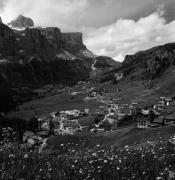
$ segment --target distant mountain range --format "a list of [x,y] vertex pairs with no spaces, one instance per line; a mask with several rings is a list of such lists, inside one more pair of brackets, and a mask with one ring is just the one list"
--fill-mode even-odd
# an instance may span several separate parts
[[83,43],[82,38],[82,33],[78,32],[68,33],[62,33],[60,29],[56,27],[35,27],[32,19],[20,15],[16,19],[12,21],[7,25],[3,24],[2,19],[0,22],[0,85],[21,85],[55,83],[72,83],[76,82],[80,80],[85,80],[89,79],[91,72],[94,72],[96,70],[105,71],[113,69],[121,66],[121,63],[115,61],[111,58],[102,56],[97,56],[90,52]]

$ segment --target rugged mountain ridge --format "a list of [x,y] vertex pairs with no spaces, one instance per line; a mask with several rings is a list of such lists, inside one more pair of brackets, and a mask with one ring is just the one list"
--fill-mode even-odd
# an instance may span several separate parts
[[[33,24],[27,23],[29,19],[21,16],[7,26],[1,22],[0,25],[0,85],[9,84],[15,84],[19,83],[24,84],[40,83],[43,84],[53,82],[53,83],[62,82],[75,82],[81,80],[87,80],[92,70],[92,64],[98,61],[97,56],[90,52],[83,43],[82,37],[82,33],[62,33],[59,28],[55,27],[33,27]],[[113,61],[113,63],[108,63],[108,59],[107,57],[102,61],[105,61],[105,68],[111,68],[116,65],[117,67],[119,64],[110,58],[110,62]]]
[[[85,45],[83,43],[82,32],[63,33],[59,28],[55,27],[34,27],[34,23],[33,22],[31,26],[28,22],[30,18],[27,18],[21,15],[15,19],[15,20],[8,24],[12,29],[18,36],[18,40],[20,45],[24,48],[31,49],[31,48],[35,50],[36,49],[45,48],[47,49],[50,45],[50,48],[53,48],[55,53],[50,53],[56,57],[61,58],[67,60],[71,60],[85,58],[95,58],[96,56],[88,50],[87,49]],[[53,59],[53,57],[47,59],[49,59],[49,60]]]

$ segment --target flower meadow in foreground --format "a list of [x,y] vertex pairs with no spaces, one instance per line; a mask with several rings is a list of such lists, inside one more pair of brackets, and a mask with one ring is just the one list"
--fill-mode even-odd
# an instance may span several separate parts
[[[135,147],[127,146],[121,148],[117,148],[113,146],[107,146],[97,145],[93,147],[82,146],[82,144],[71,143],[62,144],[56,149],[50,147],[45,149],[42,153],[38,153],[38,147],[31,147],[27,146],[21,147],[16,142],[3,141],[1,142],[0,151],[0,179],[20,179],[27,180],[35,179],[33,180],[46,179],[78,179],[82,180],[91,179],[115,179],[115,180],[119,179],[126,180],[132,179],[139,180],[137,179],[154,180],[175,179],[175,155],[174,146],[167,141],[159,139],[161,140],[154,142],[148,141],[141,145]],[[173,140],[173,136],[169,139]]]

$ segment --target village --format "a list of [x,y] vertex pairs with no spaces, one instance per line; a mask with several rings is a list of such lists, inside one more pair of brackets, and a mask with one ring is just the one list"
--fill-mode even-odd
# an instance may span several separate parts
[[[155,104],[148,107],[141,107],[139,103],[133,102],[130,104],[118,104],[115,102],[119,99],[115,97],[112,92],[108,92],[108,88],[104,86],[98,89],[90,86],[87,88],[88,83],[84,82],[79,82],[78,87],[79,91],[75,91],[77,87],[73,88],[67,88],[66,91],[72,98],[76,98],[79,94],[85,95],[83,101],[89,101],[94,100],[103,104],[94,112],[87,108],[51,112],[46,117],[46,115],[38,117],[36,112],[36,118],[38,122],[38,128],[35,133],[27,132],[24,133],[24,141],[29,143],[34,144],[38,141],[38,139],[42,140],[51,136],[60,135],[72,135],[78,133],[102,133],[108,131],[116,131],[121,128],[133,126],[139,129],[146,129],[159,127],[163,126],[174,125],[175,123],[175,115],[172,110],[175,105],[175,98],[165,97],[160,97],[160,100]],[[116,88],[116,92],[123,91],[119,88]]]

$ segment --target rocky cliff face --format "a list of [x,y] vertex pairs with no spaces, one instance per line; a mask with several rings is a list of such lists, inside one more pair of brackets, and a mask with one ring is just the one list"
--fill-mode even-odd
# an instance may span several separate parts
[[61,47],[62,35],[60,29],[55,27],[48,27],[44,28],[38,28],[44,36],[52,46],[56,49],[60,49]]
[[169,43],[171,44],[166,44],[161,46],[155,47],[148,50],[139,52],[134,55],[127,55],[123,63],[123,68],[124,76],[126,77],[130,77],[133,79],[152,79],[157,78],[163,75],[165,71],[167,71],[170,67],[174,67],[175,63],[175,43]]
[[37,57],[45,61],[50,61],[56,58],[56,53],[54,47],[52,47],[48,40],[45,37],[39,29],[33,28],[26,28],[25,30],[17,32],[15,33],[19,36],[17,37],[18,43],[18,48],[19,46],[18,54],[24,57],[30,58],[31,57]]
[[15,34],[10,28],[2,23],[0,23],[0,56],[1,58],[5,57],[9,55],[11,55],[11,56],[15,54],[16,48],[16,46],[17,42],[16,44]]
[[89,51],[83,43],[81,33],[62,33],[59,28],[53,27],[48,27],[44,28],[40,27],[33,27],[34,23],[30,18],[26,18],[23,16],[19,16],[16,20],[12,21],[8,26],[0,22],[0,84],[12,84],[10,83],[30,84],[34,83],[34,84],[54,82],[75,82],[79,80],[86,80],[89,78],[89,74],[92,70],[92,64],[96,62],[103,61],[103,67],[96,67],[101,69],[114,67],[115,61],[110,58],[99,58]]
[[76,53],[78,51],[86,49],[85,45],[83,44],[82,37],[82,33],[78,33],[79,32],[75,33],[62,33],[61,38],[62,44],[62,48],[66,50],[71,52],[72,53]]

